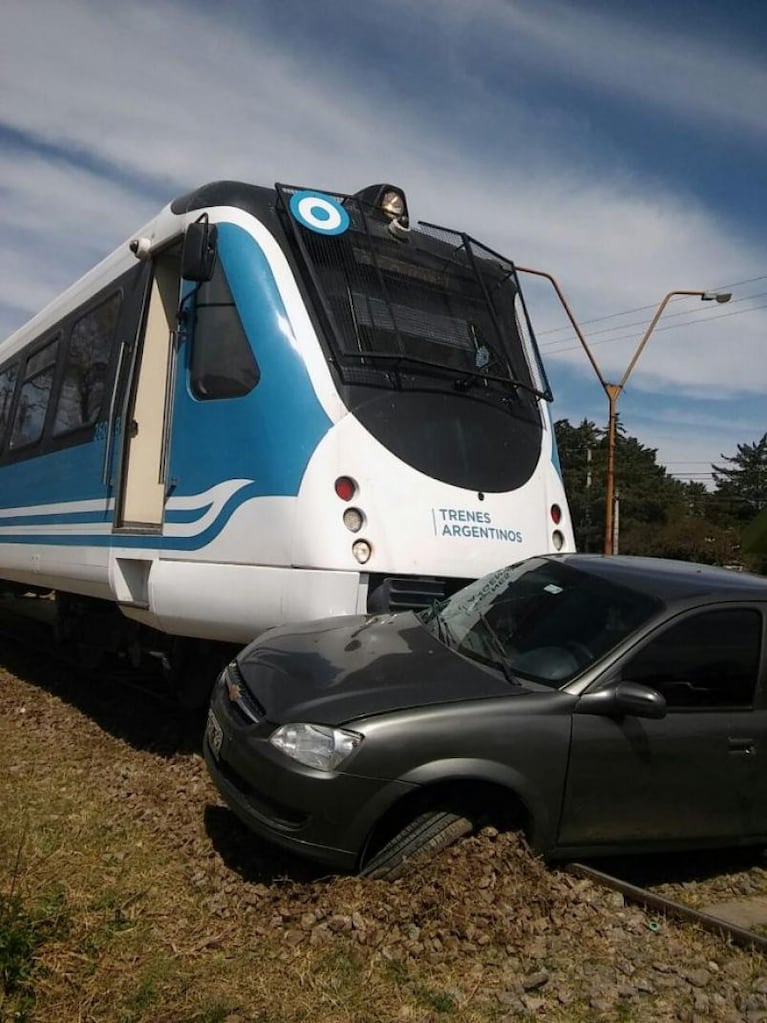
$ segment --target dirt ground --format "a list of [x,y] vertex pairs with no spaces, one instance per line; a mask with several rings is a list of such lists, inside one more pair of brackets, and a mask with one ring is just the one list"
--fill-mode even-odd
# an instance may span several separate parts
[[[484,832],[423,865],[409,878],[390,884],[349,877],[322,877],[312,865],[274,851],[250,835],[218,799],[198,751],[202,726],[141,691],[92,678],[79,680],[76,673],[0,639],[0,1020],[36,1023],[296,1023],[385,1023],[389,1021],[709,1021],[767,1021],[767,963],[762,956],[730,946],[717,936],[646,914],[617,895],[538,862],[515,836]],[[732,861],[700,860],[695,871],[653,879],[667,894],[703,904],[717,896],[767,890],[762,854],[751,852]]]

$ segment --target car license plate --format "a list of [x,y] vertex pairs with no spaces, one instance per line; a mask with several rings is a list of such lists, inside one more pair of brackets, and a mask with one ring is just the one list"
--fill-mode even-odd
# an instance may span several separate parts
[[209,711],[207,720],[206,733],[208,742],[213,755],[217,758],[219,757],[224,737],[223,729],[212,711]]

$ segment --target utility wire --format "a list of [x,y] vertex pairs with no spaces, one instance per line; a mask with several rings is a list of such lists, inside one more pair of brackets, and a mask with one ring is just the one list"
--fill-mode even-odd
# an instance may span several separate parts
[[[717,318],[710,316],[711,310],[705,307],[697,310],[687,309],[676,313],[664,314],[663,319],[664,324],[668,320],[691,315],[702,317],[701,322],[709,318]],[[637,321],[590,332],[589,339],[604,334],[608,334],[633,327],[646,327],[646,321]],[[763,297],[767,294],[767,290],[751,295],[732,300],[728,305],[733,305],[754,299]],[[559,339],[540,346],[545,349],[562,342],[566,339]],[[741,310],[746,312],[751,310]]]
[[[742,314],[767,308],[765,303],[745,309],[732,311],[716,315],[708,315],[700,319],[688,320],[679,324],[664,325],[655,328],[655,333],[681,326],[703,323],[726,316]],[[603,339],[592,343],[601,344],[607,341],[618,341],[628,339],[637,339],[637,334],[623,334],[618,337]],[[563,338],[552,341],[540,347],[549,352],[559,349],[553,349],[555,345],[565,343],[567,339]],[[663,321],[680,316],[697,315],[689,310],[663,317]],[[620,330],[624,327],[644,324],[627,324],[604,331],[595,332],[595,334],[612,332]],[[762,297],[767,291],[736,300],[736,302],[746,301],[752,298]]]
[[[767,303],[752,307],[751,308],[707,317],[706,319],[690,320],[679,323],[658,327],[653,332],[657,333],[690,325],[698,325],[722,318],[745,314],[767,308]],[[636,340],[636,334],[627,334],[616,337],[604,338],[593,342],[593,346],[630,339]],[[547,356],[564,353],[570,351],[579,350],[580,345],[569,345],[563,348],[545,347]]]
[[[593,318],[589,320],[580,321],[582,326],[628,315],[638,312],[652,310],[657,308],[657,303]],[[728,288],[733,288],[758,281],[767,279],[767,274],[744,280],[721,285],[715,289],[711,290],[722,291]],[[540,337],[551,334],[571,330],[571,326],[566,325],[558,328],[554,328],[543,331],[537,332],[537,336]],[[614,329],[622,329],[620,325]],[[680,298],[685,296],[676,296]]]

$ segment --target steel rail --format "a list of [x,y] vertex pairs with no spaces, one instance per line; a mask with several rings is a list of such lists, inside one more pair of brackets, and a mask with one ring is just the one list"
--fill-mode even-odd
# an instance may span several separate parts
[[726,937],[739,946],[752,948],[767,953],[767,937],[686,905],[630,883],[581,863],[573,862],[566,865],[565,871],[619,892],[631,901],[647,908],[657,910],[669,917],[697,924],[704,929]]

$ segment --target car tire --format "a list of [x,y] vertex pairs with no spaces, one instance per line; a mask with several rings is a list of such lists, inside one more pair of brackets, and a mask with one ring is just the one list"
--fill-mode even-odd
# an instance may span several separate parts
[[460,838],[474,831],[474,823],[467,817],[449,811],[431,810],[420,814],[397,832],[365,862],[360,872],[361,876],[373,879],[392,881],[401,877],[409,871],[412,859],[426,855],[433,855],[450,846]]

